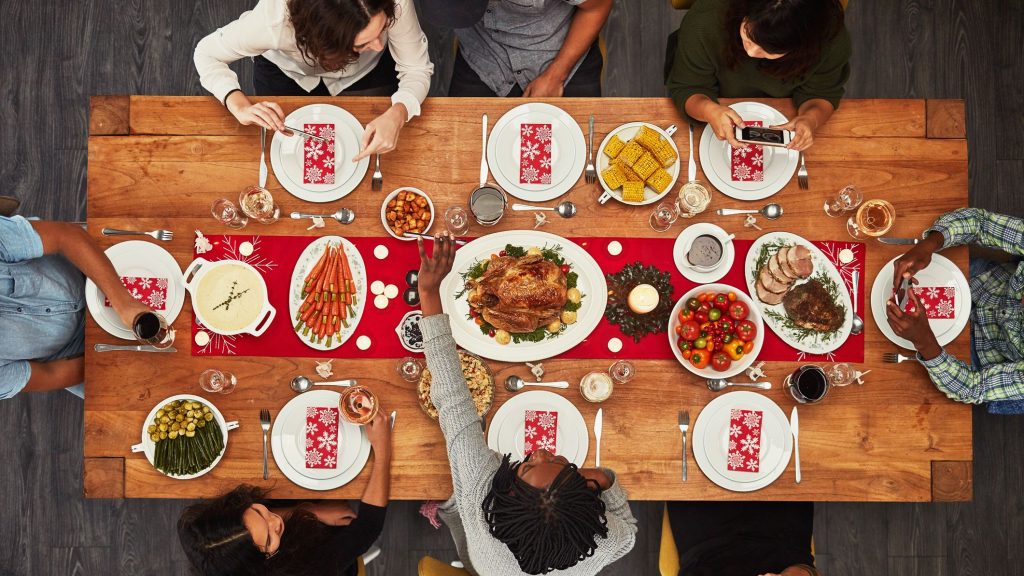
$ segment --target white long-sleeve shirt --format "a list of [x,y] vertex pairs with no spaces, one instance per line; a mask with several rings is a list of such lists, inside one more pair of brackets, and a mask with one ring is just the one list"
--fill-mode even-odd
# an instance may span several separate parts
[[[202,86],[222,102],[229,93],[240,88],[236,74],[229,68],[229,64],[243,58],[261,55],[274,64],[307,91],[313,91],[322,79],[331,94],[337,95],[374,69],[379,61],[381,52],[364,51],[355,62],[339,71],[326,71],[317,64],[310,65],[304,58],[297,44],[287,5],[287,0],[260,0],[253,9],[244,13],[236,20],[206,36],[196,46],[194,60]],[[396,0],[396,17],[393,26],[386,30],[384,38],[395,61],[399,88],[392,97],[392,102],[405,104],[409,119],[420,114],[420,106],[428,92],[433,69],[428,53],[428,41],[420,26],[412,0]]]

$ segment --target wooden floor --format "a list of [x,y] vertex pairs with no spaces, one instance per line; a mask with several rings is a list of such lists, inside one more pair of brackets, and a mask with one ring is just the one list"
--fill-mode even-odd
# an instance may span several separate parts
[[[23,213],[54,219],[84,219],[87,103],[93,94],[203,94],[191,60],[193,46],[204,34],[234,18],[254,0],[175,2],[95,0],[0,0],[0,48],[8,56],[0,82],[0,193],[18,195],[24,202]],[[849,97],[965,98],[967,103],[972,205],[1024,216],[1024,58],[1023,0],[853,0],[847,17],[855,48]],[[81,488],[82,402],[63,392],[0,401],[0,575],[186,574],[183,555],[175,544],[173,527],[183,501],[86,501]],[[993,417],[975,409],[975,502],[956,505],[873,505],[827,504],[817,506],[815,538],[819,565],[828,575],[951,576],[1024,574],[1024,418]],[[660,96],[665,36],[682,17],[661,0],[618,0],[606,32],[608,54],[604,88],[607,95]],[[455,558],[447,532],[430,528],[410,502],[394,504],[383,540],[384,556],[370,566],[370,574],[412,575],[419,557],[428,553],[443,559]],[[656,575],[661,505],[633,504],[641,527],[635,551],[603,574]],[[450,35],[430,30],[431,50],[438,65],[434,93],[443,93],[451,67]],[[249,86],[252,71],[248,64],[237,66],[244,86]]]

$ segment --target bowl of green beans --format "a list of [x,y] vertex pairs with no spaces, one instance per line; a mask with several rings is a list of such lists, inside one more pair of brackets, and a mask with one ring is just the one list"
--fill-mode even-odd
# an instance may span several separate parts
[[201,476],[216,466],[225,452],[228,439],[228,431],[238,427],[238,421],[225,422],[223,416],[212,403],[196,395],[183,394],[167,398],[153,408],[142,425],[141,442],[131,447],[133,452],[143,452],[155,469],[172,478],[189,479]]

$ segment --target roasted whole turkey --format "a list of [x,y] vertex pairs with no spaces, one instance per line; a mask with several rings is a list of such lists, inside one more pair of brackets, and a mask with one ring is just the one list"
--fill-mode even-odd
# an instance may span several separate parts
[[483,275],[475,279],[467,279],[468,304],[480,313],[484,320],[497,329],[513,333],[531,332],[558,320],[567,300],[567,287],[565,275],[559,266],[539,254],[533,255],[529,254],[521,257],[501,256],[491,259]]

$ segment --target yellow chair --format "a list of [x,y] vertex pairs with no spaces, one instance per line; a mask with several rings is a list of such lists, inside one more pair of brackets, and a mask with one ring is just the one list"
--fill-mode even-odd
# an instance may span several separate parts
[[357,572],[358,576],[366,576],[366,572],[365,565],[363,561],[362,557],[359,557],[357,564]]
[[457,568],[429,556],[424,556],[420,561],[418,565],[418,576],[468,576],[469,572],[461,568]]

